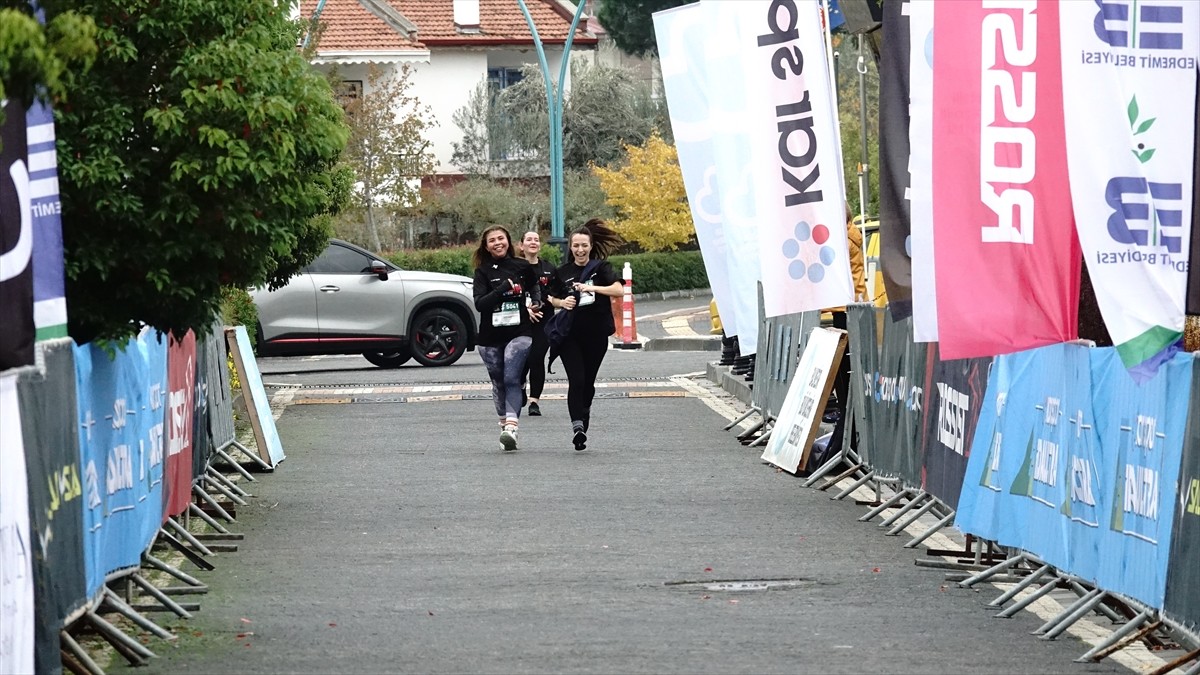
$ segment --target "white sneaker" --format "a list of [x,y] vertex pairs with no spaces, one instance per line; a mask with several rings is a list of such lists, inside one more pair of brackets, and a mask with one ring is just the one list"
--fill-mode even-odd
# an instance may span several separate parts
[[503,450],[508,451],[512,451],[517,449],[517,437],[518,431],[516,425],[509,424],[504,426],[499,438]]

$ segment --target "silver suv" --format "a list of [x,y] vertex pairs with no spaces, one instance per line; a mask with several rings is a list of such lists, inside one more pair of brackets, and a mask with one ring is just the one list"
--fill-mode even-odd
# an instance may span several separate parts
[[334,239],[322,254],[285,286],[272,292],[260,287],[251,291],[260,319],[257,328],[258,353],[263,356],[360,353],[375,366],[397,368],[412,358],[426,366],[447,366],[457,361],[466,350],[474,350],[477,330],[472,293],[472,278],[435,272],[405,271],[350,243]]

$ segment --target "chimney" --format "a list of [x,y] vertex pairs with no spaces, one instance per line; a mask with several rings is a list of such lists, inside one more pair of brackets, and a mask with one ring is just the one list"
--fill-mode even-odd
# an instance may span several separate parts
[[453,17],[456,29],[462,33],[478,33],[480,29],[480,0],[453,0]]

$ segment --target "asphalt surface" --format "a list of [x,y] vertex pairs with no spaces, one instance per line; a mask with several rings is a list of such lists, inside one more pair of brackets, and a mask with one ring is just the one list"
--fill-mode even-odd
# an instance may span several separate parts
[[[137,673],[430,672],[531,673],[1055,673],[1126,672],[1111,661],[1083,666],[1071,661],[1087,648],[1069,635],[1049,643],[1028,635],[1042,620],[1025,613],[1005,621],[983,607],[998,591],[960,589],[937,571],[913,565],[922,552],[902,549],[903,541],[857,520],[864,508],[801,486],[801,480],[768,467],[721,428],[728,422],[669,376],[701,372],[715,355],[701,352],[611,352],[601,372],[602,396],[596,401],[588,450],[572,451],[564,401],[548,394],[541,417],[522,420],[518,452],[500,453],[492,405],[484,398],[289,405],[277,423],[288,459],[249,488],[257,497],[238,511],[239,552],[215,555],[216,572],[193,572],[211,586],[194,620],[164,622],[181,636],[175,643],[149,642],[160,657]],[[442,387],[461,392],[486,378],[473,352],[452,368],[377,370],[358,357],[262,360],[263,377],[273,395],[297,386]]]

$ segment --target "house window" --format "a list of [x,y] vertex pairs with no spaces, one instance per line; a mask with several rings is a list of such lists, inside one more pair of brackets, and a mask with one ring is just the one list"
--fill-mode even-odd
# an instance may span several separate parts
[[350,108],[362,97],[363,81],[359,80],[343,80],[337,88],[335,92],[335,98],[344,111],[350,112]]
[[488,68],[488,81],[494,90],[502,90],[519,82],[523,79],[523,75],[520,69],[514,68]]

